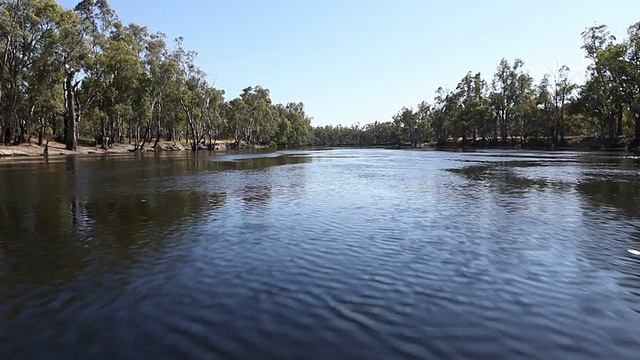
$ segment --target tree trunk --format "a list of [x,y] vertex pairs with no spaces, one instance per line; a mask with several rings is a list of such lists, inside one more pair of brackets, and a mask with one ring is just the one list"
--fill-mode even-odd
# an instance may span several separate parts
[[503,145],[506,144],[507,140],[507,129],[508,115],[507,111],[503,111],[501,115],[501,122],[500,127],[501,137],[501,141]]
[[197,151],[198,149],[198,145],[199,137],[197,133],[195,128],[193,116],[191,112],[189,110],[186,104],[182,101],[181,100],[181,104],[185,113],[187,119],[187,123],[189,127],[191,134],[192,149],[193,151]]
[[612,143],[614,143],[615,135],[615,118],[611,113],[609,116],[609,141]]
[[11,130],[9,125],[3,126],[3,129],[0,135],[0,142],[5,144],[9,144],[10,140],[10,138]]
[[135,143],[134,150],[139,150],[137,149],[143,150],[145,145],[146,145],[147,140],[150,130],[150,124],[148,124],[146,128],[145,132],[142,138],[142,144],[139,144],[139,142],[137,138],[140,136],[138,135],[136,135],[136,139]]
[[157,146],[160,139],[161,133],[162,133],[160,123],[160,122],[158,119],[156,133],[156,138],[154,143],[153,148],[157,150]]
[[56,119],[56,115],[54,114],[47,120],[49,123],[51,128],[52,134],[51,134],[53,139],[55,139],[59,132],[58,126],[58,122]]
[[43,144],[43,139],[45,128],[45,122],[43,118],[41,119],[40,120],[40,126],[38,134],[38,146],[42,146]]
[[563,147],[565,144],[565,139],[564,120],[564,112],[565,111],[561,110],[559,127],[558,131],[559,131],[560,139],[560,143]]
[[639,142],[640,140],[640,112],[638,111],[634,111],[634,137],[636,142]]
[[617,127],[616,131],[617,135],[617,138],[621,137],[623,134],[622,128],[623,120],[623,108],[622,104],[619,104],[616,115],[617,117]]
[[[64,115],[63,124],[63,130],[61,135],[60,136],[63,141],[66,145],[67,141],[68,127],[68,118],[67,114]],[[66,103],[65,106],[66,108]]]
[[75,75],[75,71],[68,71],[66,79],[66,90],[67,114],[66,125],[67,130],[66,135],[66,150],[76,151],[77,147],[76,128],[75,97],[73,86],[73,79]]

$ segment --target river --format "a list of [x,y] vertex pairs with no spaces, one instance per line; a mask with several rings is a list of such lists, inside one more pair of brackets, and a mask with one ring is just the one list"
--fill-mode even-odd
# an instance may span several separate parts
[[0,160],[0,359],[89,358],[130,359],[148,358],[335,359],[449,358],[634,359],[640,355],[640,256],[631,253],[640,248],[640,158],[625,154],[603,153],[498,151],[456,152],[368,149],[331,150],[222,155],[181,153],[26,160]]

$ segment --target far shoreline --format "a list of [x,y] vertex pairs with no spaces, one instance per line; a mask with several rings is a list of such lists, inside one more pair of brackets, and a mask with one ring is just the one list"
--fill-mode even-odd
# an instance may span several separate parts
[[[621,153],[628,154],[639,153],[640,149],[631,146],[632,141],[628,139],[623,139],[614,146],[606,146],[595,144],[593,138],[579,137],[568,139],[565,146],[552,147],[548,146],[511,146],[502,144],[475,146],[470,142],[463,144],[459,142],[450,142],[443,146],[432,143],[419,144],[415,147],[409,144],[396,145],[392,144],[347,144],[313,145],[296,149],[322,150],[341,149],[389,149],[408,150],[413,149],[443,151],[468,151],[491,150],[557,152],[566,151]],[[138,148],[133,144],[113,144],[109,149],[83,144],[79,144],[76,151],[65,150],[64,144],[56,142],[49,142],[47,154],[44,153],[48,146],[29,143],[25,143],[17,145],[0,145],[0,162],[9,163],[22,160],[49,159],[63,159],[69,157],[78,157],[87,158],[99,156],[109,156],[141,154],[145,153],[156,154],[180,152],[193,152],[188,143],[179,142],[162,142],[155,148],[150,146],[143,148]],[[223,153],[231,151],[244,151],[269,150],[267,146],[241,144],[236,147],[234,140],[222,140],[215,143],[211,149],[203,145],[197,150]],[[293,148],[278,148],[278,150],[291,149]]]
[[443,145],[439,145],[435,143],[425,143],[414,146],[410,144],[337,144],[317,145],[311,146],[314,148],[369,148],[392,149],[418,149],[431,150],[454,151],[498,150],[545,151],[574,151],[597,152],[628,153],[640,153],[640,145],[631,138],[620,138],[615,144],[603,144],[601,140],[595,137],[567,137],[565,144],[562,146],[555,146],[540,142],[533,142],[522,146],[515,141],[514,144],[492,143],[478,141],[474,144],[471,140],[465,142],[459,141],[450,141]]
[[[68,157],[83,157],[139,154],[146,153],[155,154],[162,153],[185,152],[192,152],[190,145],[182,142],[160,142],[156,148],[151,146],[147,146],[143,148],[137,147],[133,144],[113,144],[109,148],[105,149],[98,146],[93,146],[85,144],[78,144],[76,151],[66,150],[64,144],[57,142],[51,142],[47,145],[39,145],[32,143],[24,143],[16,145],[0,145],[0,161],[5,162],[17,161],[21,159],[56,159]],[[225,152],[232,151],[244,151],[268,149],[266,146],[238,144],[230,140],[222,140],[212,144],[211,149],[203,144],[197,151]]]

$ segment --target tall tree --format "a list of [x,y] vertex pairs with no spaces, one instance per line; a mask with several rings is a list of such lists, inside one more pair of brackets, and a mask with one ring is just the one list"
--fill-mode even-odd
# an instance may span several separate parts
[[634,121],[634,138],[636,143],[640,142],[640,21],[628,27],[628,38],[626,48],[627,53],[626,57],[627,60],[625,70],[626,80],[626,85],[624,89],[624,94]]
[[497,125],[499,130],[495,132],[500,134],[500,139],[503,144],[507,143],[507,138],[511,124],[513,108],[516,104],[518,95],[517,92],[517,80],[524,62],[520,59],[515,59],[512,65],[504,58],[500,61],[492,83],[493,90],[492,97],[492,104],[497,115],[498,121]]

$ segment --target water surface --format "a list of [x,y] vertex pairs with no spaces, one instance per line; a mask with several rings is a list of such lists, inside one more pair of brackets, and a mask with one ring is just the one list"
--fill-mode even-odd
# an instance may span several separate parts
[[136,156],[74,157],[45,161],[0,162],[0,359],[38,358],[346,358],[637,358],[640,351],[640,258],[627,251],[640,248],[640,159],[630,155],[595,153],[489,151],[463,153],[427,151],[368,150],[282,151],[265,155],[145,154]]

